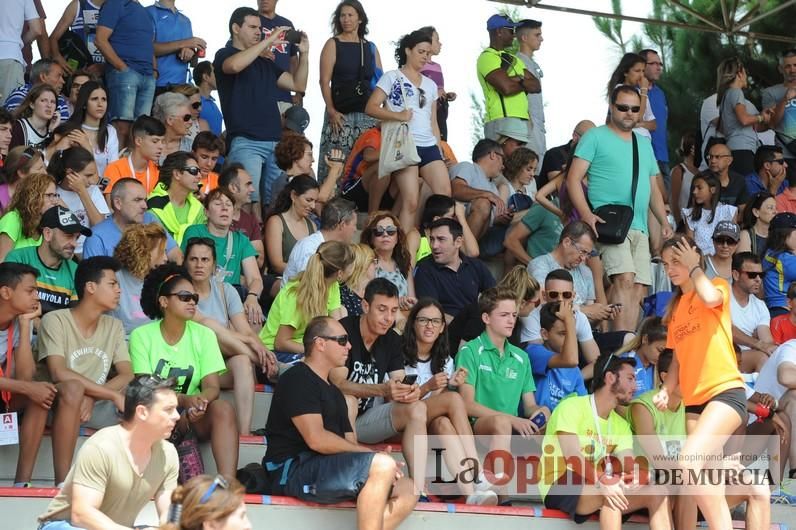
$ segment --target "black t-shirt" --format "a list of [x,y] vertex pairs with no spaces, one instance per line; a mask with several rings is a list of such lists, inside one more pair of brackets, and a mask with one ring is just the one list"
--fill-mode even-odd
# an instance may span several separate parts
[[213,63],[220,101],[230,145],[232,137],[240,136],[256,141],[279,141],[282,133],[281,120],[277,102],[278,93],[277,81],[284,71],[272,61],[259,57],[246,68],[237,74],[224,74],[222,66],[224,61],[242,50],[229,45],[217,51]]
[[746,184],[745,178],[741,175],[730,170],[729,175],[729,182],[726,187],[722,186],[720,193],[720,201],[726,204],[740,206],[745,205],[749,198],[748,190]]
[[566,163],[571,147],[570,143],[555,147],[545,152],[539,174],[536,178],[537,189],[541,189],[548,181],[548,173],[555,171],[561,171]]
[[305,414],[320,414],[323,420],[324,429],[342,437],[352,430],[347,413],[347,408],[344,396],[336,386],[322,379],[304,363],[298,363],[282,375],[276,388],[266,424],[266,432],[268,444],[265,459],[269,462],[281,462],[310,449],[291,419]]
[[[379,384],[385,381],[387,374],[404,368],[403,358],[401,350],[401,338],[394,330],[390,330],[384,335],[377,338],[370,350],[367,350],[362,338],[360,330],[360,317],[348,316],[340,321],[348,334],[351,347],[347,361],[347,367],[349,371],[348,380],[361,384]],[[360,398],[359,409],[360,414],[373,406],[375,398]]]

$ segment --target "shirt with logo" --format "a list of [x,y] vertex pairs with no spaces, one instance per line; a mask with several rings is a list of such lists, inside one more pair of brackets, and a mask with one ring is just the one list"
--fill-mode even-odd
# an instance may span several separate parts
[[43,316],[53,310],[67,308],[72,300],[77,300],[74,282],[77,265],[73,260],[61,260],[58,268],[50,268],[41,261],[38,252],[38,247],[27,247],[11,251],[4,261],[22,263],[31,266],[37,270],[39,274],[37,278],[37,287]]

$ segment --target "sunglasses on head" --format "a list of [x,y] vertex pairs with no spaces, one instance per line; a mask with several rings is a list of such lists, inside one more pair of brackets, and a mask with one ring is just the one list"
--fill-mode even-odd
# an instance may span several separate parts
[[180,292],[166,294],[165,296],[173,296],[177,298],[182,302],[188,303],[186,302],[192,301],[196,304],[199,300],[199,296],[197,293],[193,293],[186,291],[178,291]]
[[738,242],[731,238],[727,237],[717,237],[713,239],[715,245],[726,246],[732,246],[738,244],[736,243]]
[[347,334],[342,335],[332,336],[322,336],[320,335],[316,337],[321,339],[328,340],[336,342],[339,346],[347,346],[349,339]]
[[383,227],[382,226],[374,228],[374,234],[377,238],[385,235],[392,236],[397,233],[397,227],[393,226],[389,226]]
[[208,502],[214,491],[219,487],[225,490],[229,489],[229,484],[227,480],[221,475],[217,475],[207,490],[200,499],[199,504],[204,504]]
[[556,300],[560,297],[568,300],[572,298],[574,293],[571,291],[561,291],[563,292],[555,291],[547,291],[547,297],[552,300]]
[[201,109],[202,103],[199,101],[191,103],[191,107],[196,110]]
[[182,167],[182,171],[187,172],[193,176],[197,176],[200,172],[200,168],[196,166],[188,166],[183,168]]
[[616,109],[621,112],[627,112],[629,111],[633,113],[637,113],[639,112],[641,107],[639,106],[632,106],[624,104],[615,104]]

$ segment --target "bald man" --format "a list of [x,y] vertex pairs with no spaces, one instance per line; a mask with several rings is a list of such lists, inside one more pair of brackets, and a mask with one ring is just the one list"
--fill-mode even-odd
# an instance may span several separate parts
[[581,120],[575,127],[573,131],[571,140],[565,144],[553,148],[547,151],[544,155],[542,166],[538,176],[536,177],[537,189],[541,189],[547,182],[555,177],[563,171],[570,154],[574,149],[582,135],[587,131],[596,126],[591,120]]

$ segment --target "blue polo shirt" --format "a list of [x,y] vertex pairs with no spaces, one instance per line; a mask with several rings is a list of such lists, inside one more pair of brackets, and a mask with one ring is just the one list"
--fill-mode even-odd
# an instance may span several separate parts
[[[153,23],[155,34],[154,41],[158,43],[172,42],[193,37],[191,21],[179,10],[174,11],[161,5],[159,1],[146,8]],[[188,82],[188,63],[181,61],[176,52],[157,57],[158,77],[156,83],[158,87],[170,84],[184,84]]]
[[[100,223],[92,227],[92,235],[86,238],[83,248],[83,259],[95,256],[113,256],[114,250],[121,240],[122,232],[111,216]],[[158,220],[152,213],[147,211],[144,215],[144,224],[154,223],[161,224]],[[177,246],[173,238],[166,232],[167,239],[166,248],[167,253]]]
[[430,297],[439,301],[443,307],[445,313],[455,317],[464,307],[477,302],[479,293],[484,290],[495,285],[495,279],[484,263],[479,260],[462,255],[462,262],[456,272],[447,266],[436,263],[431,255],[419,261],[414,274],[416,297]]
[[656,130],[651,132],[651,138],[653,150],[657,161],[667,163],[669,162],[669,156],[667,144],[667,130],[668,108],[666,97],[662,89],[657,84],[653,84],[649,87],[648,94],[648,101],[656,120]]
[[155,33],[152,21],[145,7],[135,0],[107,0],[100,11],[98,25],[111,29],[113,32],[109,40],[110,44],[120,59],[126,63],[128,67],[144,76],[151,76],[153,72],[154,40]]
[[[298,46],[288,43],[277,46],[273,46],[271,50],[274,54],[274,61],[279,68],[283,71],[290,71],[290,58],[298,54]],[[273,28],[280,27],[286,27],[294,28],[293,23],[288,19],[277,14],[272,20],[260,14],[260,18],[262,29],[262,39],[266,39],[271,35]],[[278,89],[276,91],[278,101],[292,102],[291,92]]]
[[200,96],[202,105],[199,116],[202,119],[206,120],[210,129],[215,135],[220,136],[222,131],[222,123],[223,117],[221,111],[216,103],[216,101],[212,96],[208,97]]
[[[756,172],[745,177],[746,186],[749,196],[753,195],[760,192],[768,192],[768,190]],[[784,192],[787,187],[787,180],[784,180],[780,185],[775,195],[778,195]]]
[[548,368],[549,359],[556,354],[541,344],[530,344],[525,348],[530,361],[536,387],[535,396],[537,404],[546,406],[552,411],[561,400],[572,395],[582,396],[587,394],[582,374],[578,366],[570,367]]
[[216,52],[213,63],[222,110],[226,126],[229,146],[235,136],[241,136],[254,141],[279,141],[282,133],[281,118],[277,104],[276,89],[277,81],[284,71],[272,61],[258,57],[246,68],[237,74],[231,75],[223,73],[222,65],[226,59],[241,51],[230,44]]

